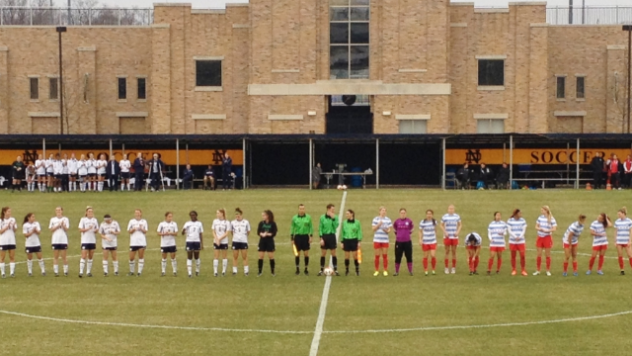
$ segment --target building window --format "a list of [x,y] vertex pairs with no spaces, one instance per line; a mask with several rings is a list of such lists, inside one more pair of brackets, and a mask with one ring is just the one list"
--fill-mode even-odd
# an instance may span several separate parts
[[140,99],[146,99],[146,78],[137,78],[137,98]]
[[222,60],[196,60],[196,86],[201,87],[222,87]]
[[333,79],[365,79],[369,78],[369,51],[370,33],[369,28],[370,4],[370,0],[330,0],[330,77]]
[[504,60],[488,60],[482,59],[478,61],[478,86],[504,86]]
[[39,93],[38,86],[39,82],[38,78],[29,78],[30,94],[30,99],[33,100],[38,100],[39,98]]
[[559,99],[565,99],[565,77],[560,76],[556,78],[556,98]]
[[58,82],[59,84],[58,78],[49,78],[49,99],[52,100],[58,100],[59,98],[59,91]]
[[477,119],[477,133],[482,134],[497,134],[505,132],[504,123],[504,119]]
[[118,80],[118,98],[119,100],[123,100],[127,99],[126,86],[126,78],[117,78]]
[[399,134],[427,134],[427,120],[399,120]]
[[576,98],[579,99],[585,99],[585,77],[577,77],[576,88]]

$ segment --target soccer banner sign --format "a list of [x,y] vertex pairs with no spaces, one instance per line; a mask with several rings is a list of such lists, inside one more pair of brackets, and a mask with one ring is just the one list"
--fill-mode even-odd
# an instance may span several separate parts
[[[243,165],[243,150],[239,149],[191,149],[187,151],[181,149],[179,152],[179,161],[181,165],[191,164],[204,166],[211,164],[216,166],[222,164],[222,156],[227,152],[232,159],[234,165]],[[128,159],[133,162],[139,152],[142,153],[144,159],[148,160],[151,159],[154,153],[158,153],[163,161],[167,165],[175,165],[177,161],[176,149],[138,150],[125,148],[128,155]],[[22,156],[25,162],[32,163],[36,160],[38,155],[43,153],[41,149],[35,150],[0,150],[0,165],[11,165],[15,160],[17,156]],[[83,150],[63,149],[59,151],[56,149],[46,149],[47,158],[51,154],[56,155],[58,152],[63,158],[63,154],[70,156],[73,152],[78,160],[82,154],[87,158],[89,153],[93,153],[96,159],[102,153],[109,157],[109,150]],[[117,161],[121,160],[124,153],[120,150],[112,150]]]
[[[483,163],[496,165],[505,162],[510,163],[510,149],[446,149],[446,165],[460,165],[466,163],[477,165]],[[513,164],[576,164],[578,158],[576,149],[525,149],[522,148],[513,150]],[[631,149],[589,149],[580,149],[579,156],[579,164],[589,164],[597,152],[601,153],[605,160],[612,154],[616,154],[621,161],[625,160],[627,155],[631,154]]]

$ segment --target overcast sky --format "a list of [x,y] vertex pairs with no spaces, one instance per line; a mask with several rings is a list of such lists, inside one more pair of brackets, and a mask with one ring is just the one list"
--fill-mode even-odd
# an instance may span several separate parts
[[[99,0],[104,4],[109,6],[126,7],[138,7],[147,8],[152,7],[153,3],[158,2],[183,3],[192,3],[194,8],[224,8],[226,3],[245,3],[249,0],[176,0],[166,1],[144,0]],[[607,6],[622,5],[632,6],[632,0],[584,0],[587,6]],[[507,7],[508,0],[475,0],[476,6],[487,7]],[[548,0],[549,6],[568,6],[570,0]],[[472,2],[473,0],[452,0],[452,2]],[[581,6],[583,0],[574,0],[574,4]],[[541,1],[543,0],[520,0],[526,2]]]

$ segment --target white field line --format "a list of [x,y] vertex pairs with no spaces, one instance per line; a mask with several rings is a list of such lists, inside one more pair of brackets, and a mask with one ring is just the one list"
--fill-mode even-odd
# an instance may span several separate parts
[[[324,287],[318,316],[313,338],[312,340],[309,356],[315,356],[318,354],[318,350],[321,337],[323,332],[323,328],[326,312],[327,307],[328,299],[332,278],[332,276],[327,276]],[[338,228],[336,232],[336,244],[338,242],[343,220],[342,220],[344,211],[347,194],[347,191],[344,191],[339,209],[339,224]],[[331,264],[331,258],[330,260],[330,266]]]
[[[67,256],[68,259],[73,258],[78,258],[82,256],[80,255],[70,255],[72,256]],[[15,262],[16,265],[20,264],[24,264],[28,261],[26,260],[22,261]],[[149,249],[144,250],[146,251],[152,251],[159,250],[159,248],[153,248]],[[41,260],[45,261],[49,261],[54,259],[51,257],[49,258],[44,258]],[[101,255],[104,253],[100,252],[95,252],[95,255]],[[38,261],[35,256],[34,258],[33,256],[33,261],[36,262]],[[127,252],[127,250],[120,250],[117,252]],[[125,261],[125,258],[122,259]],[[61,256],[59,259],[61,260]]]

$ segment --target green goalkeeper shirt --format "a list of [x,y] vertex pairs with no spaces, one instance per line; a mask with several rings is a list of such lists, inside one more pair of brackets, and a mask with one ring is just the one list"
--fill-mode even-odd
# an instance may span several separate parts
[[298,215],[293,216],[291,224],[291,236],[298,235],[313,235],[313,225],[312,220],[310,215],[306,214],[302,216]]

